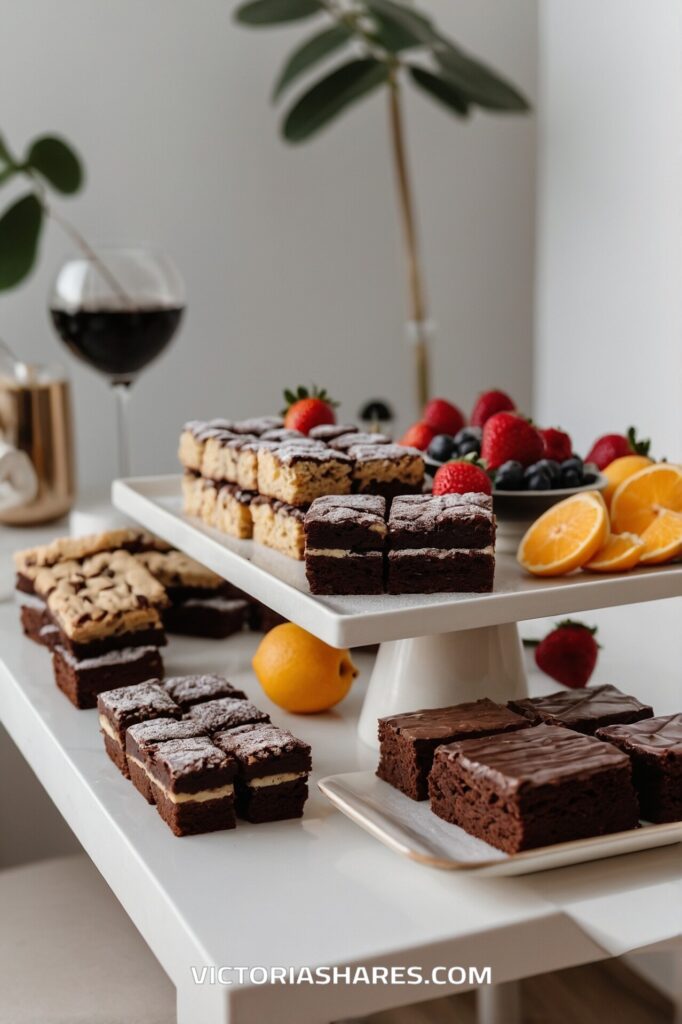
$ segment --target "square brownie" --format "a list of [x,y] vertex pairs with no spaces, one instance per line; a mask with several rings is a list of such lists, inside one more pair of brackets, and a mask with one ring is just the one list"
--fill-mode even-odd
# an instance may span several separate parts
[[540,725],[533,728],[458,742],[438,747],[429,780],[429,792],[433,813],[495,847],[509,853],[636,828],[638,824],[638,805],[632,782],[629,758],[619,750],[592,737],[556,726]]
[[47,625],[44,629],[45,642],[52,652],[52,664],[56,685],[78,709],[95,708],[97,704],[98,695],[118,687],[127,687],[163,676],[163,664],[159,649],[155,646],[137,646],[112,650],[90,657],[77,657],[61,644],[59,630],[52,632]]
[[312,594],[378,594],[383,592],[383,549],[387,532],[386,521],[386,501],[381,495],[324,496],[315,500],[306,514],[304,522],[306,575]]
[[565,727],[592,736],[598,728],[614,724],[626,724],[653,717],[653,707],[642,704],[635,697],[624,694],[610,683],[598,686],[575,689],[565,689],[546,696],[509,701],[508,707],[519,714],[525,715],[533,724],[541,723]]
[[631,758],[634,785],[638,795],[641,817],[655,823],[682,821],[682,714],[676,714],[651,718],[629,724],[613,725],[598,729],[596,735],[598,739],[612,743]]
[[191,675],[170,677],[164,680],[162,685],[174,702],[185,712],[194,705],[227,697],[233,699],[246,700],[246,694],[241,690],[234,687],[226,678],[212,674],[195,674]]
[[234,777],[237,763],[206,736],[173,739],[150,746],[144,756],[144,763],[153,793],[153,798],[159,814],[177,837],[234,828],[236,824],[234,810]]
[[310,746],[294,737],[290,732],[269,724],[251,724],[215,735],[214,742],[237,760],[236,805],[238,816],[252,822],[259,823],[301,817],[308,794],[307,779],[312,767]]
[[204,735],[199,724],[190,719],[158,718],[131,725],[126,731],[125,744],[126,759],[130,780],[150,805],[154,803],[154,793],[147,769],[146,762],[150,750],[155,746],[173,739],[184,739]]
[[530,724],[527,719],[486,698],[477,701],[436,709],[426,709],[379,719],[380,760],[377,771],[379,777],[415,800],[425,800],[428,795],[428,778],[437,746],[457,740],[528,728]]
[[180,708],[165,691],[157,678],[133,685],[116,688],[99,694],[97,700],[100,729],[103,735],[106,750],[109,756],[125,777],[129,777],[126,757],[126,730],[134,724],[158,718],[180,718],[182,713]]
[[203,731],[208,734],[212,734],[247,724],[271,721],[269,715],[259,709],[245,698],[225,697],[193,705],[188,711],[188,715],[201,726]]

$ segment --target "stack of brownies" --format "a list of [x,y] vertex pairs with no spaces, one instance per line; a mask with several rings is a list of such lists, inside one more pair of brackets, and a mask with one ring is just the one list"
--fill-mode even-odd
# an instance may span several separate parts
[[564,690],[550,696],[512,701],[505,707],[487,699],[451,707],[390,716],[379,721],[380,760],[377,775],[416,801],[430,798],[432,812],[507,853],[638,827],[640,816],[651,822],[682,821],[682,714],[655,718],[651,707],[607,684],[582,690]]
[[124,776],[130,780],[178,837],[235,827],[235,816],[257,823],[300,817],[308,794],[307,780],[311,767],[311,747],[271,723],[268,715],[251,704],[244,693],[219,676],[201,675],[148,680],[137,685],[115,689],[99,694],[97,707],[106,751]]
[[353,425],[326,425],[311,429],[309,436],[284,428],[282,418],[269,416],[235,422],[220,420],[187,422],[180,436],[179,457],[184,470],[183,489],[184,511],[223,532],[239,539],[251,538],[296,559],[303,559],[304,545],[303,519],[309,504],[322,495],[355,493],[381,495],[389,500],[399,494],[421,493],[424,482],[424,461],[420,451],[391,443],[388,437],[378,434],[360,434]]
[[420,494],[395,497],[387,514],[386,500],[379,495],[322,496],[313,502],[304,519],[306,576],[313,594],[378,594],[385,591],[391,594],[447,592],[488,592],[492,590],[495,564],[495,520],[490,496],[480,493],[436,495]]

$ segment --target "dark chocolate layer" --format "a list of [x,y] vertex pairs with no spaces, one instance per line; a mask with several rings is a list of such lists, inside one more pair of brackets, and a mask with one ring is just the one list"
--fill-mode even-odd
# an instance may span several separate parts
[[653,708],[641,703],[635,697],[625,694],[610,684],[576,690],[566,689],[547,696],[510,701],[508,705],[512,710],[527,717],[534,723],[542,722],[551,725],[563,726],[585,734],[594,734],[597,728],[613,724],[629,723],[653,717]]

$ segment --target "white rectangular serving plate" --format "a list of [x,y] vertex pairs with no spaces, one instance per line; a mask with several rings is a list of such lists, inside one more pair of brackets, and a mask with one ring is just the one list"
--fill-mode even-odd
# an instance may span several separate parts
[[472,871],[478,874],[506,876],[526,874],[571,865],[682,842],[682,822],[659,824],[644,824],[638,829],[557,844],[509,855],[470,835],[462,829],[441,819],[430,810],[429,801],[414,801],[376,776],[371,770],[327,776],[317,782],[321,791],[343,813],[389,848],[421,864],[445,870]]
[[303,564],[251,541],[234,539],[182,513],[181,475],[115,480],[111,491],[114,505],[140,524],[209,567],[236,586],[335,647],[349,647],[521,621],[527,619],[671,597],[682,596],[682,565],[666,566],[607,576],[580,574],[558,579],[538,579],[525,574],[512,555],[497,554],[494,592],[487,594],[456,593],[365,596],[312,596],[307,585]]

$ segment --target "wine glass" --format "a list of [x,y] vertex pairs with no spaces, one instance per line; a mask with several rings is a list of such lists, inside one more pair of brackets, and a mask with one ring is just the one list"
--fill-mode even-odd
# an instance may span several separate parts
[[119,474],[123,477],[130,475],[128,408],[131,385],[143,369],[165,350],[177,330],[185,308],[184,287],[179,274],[170,258],[158,250],[144,247],[116,248],[92,250],[88,248],[84,255],[66,260],[57,274],[50,297],[49,308],[53,324],[60,337],[74,354],[108,377],[116,395]]

